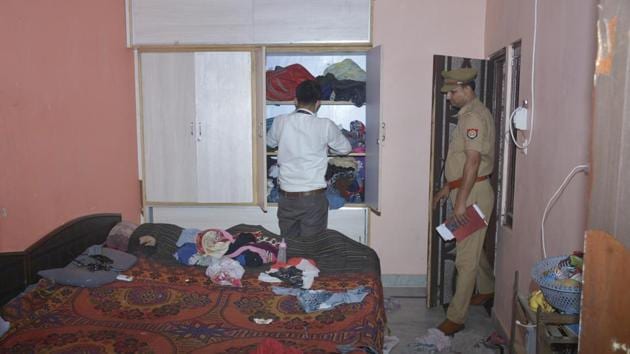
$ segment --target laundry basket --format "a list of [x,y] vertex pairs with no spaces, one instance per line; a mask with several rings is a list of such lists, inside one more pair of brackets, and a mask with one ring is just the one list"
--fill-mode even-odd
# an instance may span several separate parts
[[570,287],[561,285],[556,282],[553,276],[549,276],[550,272],[552,274],[560,262],[567,258],[566,256],[559,256],[547,258],[535,264],[531,272],[532,277],[538,284],[547,302],[557,309],[567,314],[578,314],[580,311],[581,287]]

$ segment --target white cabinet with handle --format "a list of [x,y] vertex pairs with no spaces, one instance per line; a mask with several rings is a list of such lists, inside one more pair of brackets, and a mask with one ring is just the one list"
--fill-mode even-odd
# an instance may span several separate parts
[[254,188],[252,127],[253,115],[252,111],[253,91],[251,82],[252,74],[252,55],[250,51],[198,51],[194,52],[141,52],[140,57],[140,68],[142,107],[145,196],[146,203],[254,203]]

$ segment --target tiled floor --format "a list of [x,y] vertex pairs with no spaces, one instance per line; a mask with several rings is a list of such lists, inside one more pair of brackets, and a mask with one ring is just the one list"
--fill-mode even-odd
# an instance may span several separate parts
[[[384,292],[386,303],[389,332],[388,336],[398,336],[399,342],[390,353],[394,354],[413,353],[424,353],[414,345],[416,338],[425,334],[428,329],[436,327],[445,317],[445,311],[440,307],[426,309],[426,299],[423,288],[385,288]],[[479,306],[471,306],[469,317],[465,324],[467,328],[453,336],[451,349],[440,353],[485,354],[499,353],[501,351],[490,349],[480,342],[495,330],[492,319],[488,315],[484,308]]]

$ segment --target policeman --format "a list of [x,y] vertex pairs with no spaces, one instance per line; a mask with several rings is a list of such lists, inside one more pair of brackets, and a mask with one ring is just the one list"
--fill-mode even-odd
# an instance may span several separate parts
[[[433,203],[434,209],[442,198],[449,197],[454,207],[454,218],[460,223],[468,222],[465,213],[466,207],[476,202],[486,217],[490,217],[494,203],[494,193],[489,181],[489,177],[493,170],[495,137],[494,121],[490,112],[475,95],[475,78],[478,70],[472,68],[462,68],[441,72],[444,82],[441,89],[452,106],[459,108],[457,126],[453,133],[449,145],[445,168],[446,185],[434,196]],[[445,335],[451,335],[463,329],[470,305],[490,305],[494,295],[494,276],[483,249],[487,228],[483,228],[456,243],[456,257],[455,264],[457,271],[456,290],[448,308],[446,318],[438,327]],[[472,297],[476,281],[479,293]]]

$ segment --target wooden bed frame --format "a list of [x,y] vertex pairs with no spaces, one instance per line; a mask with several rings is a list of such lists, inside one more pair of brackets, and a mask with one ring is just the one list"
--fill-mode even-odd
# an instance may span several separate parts
[[16,252],[0,253],[0,282],[2,286],[0,290],[0,305],[3,305],[24,290],[28,285],[36,283],[40,277],[36,274],[41,270],[62,267],[69,263],[91,245],[103,243],[114,226],[121,221],[121,214],[106,213],[108,214],[96,214],[80,217],[70,221],[52,231],[22,252]]

